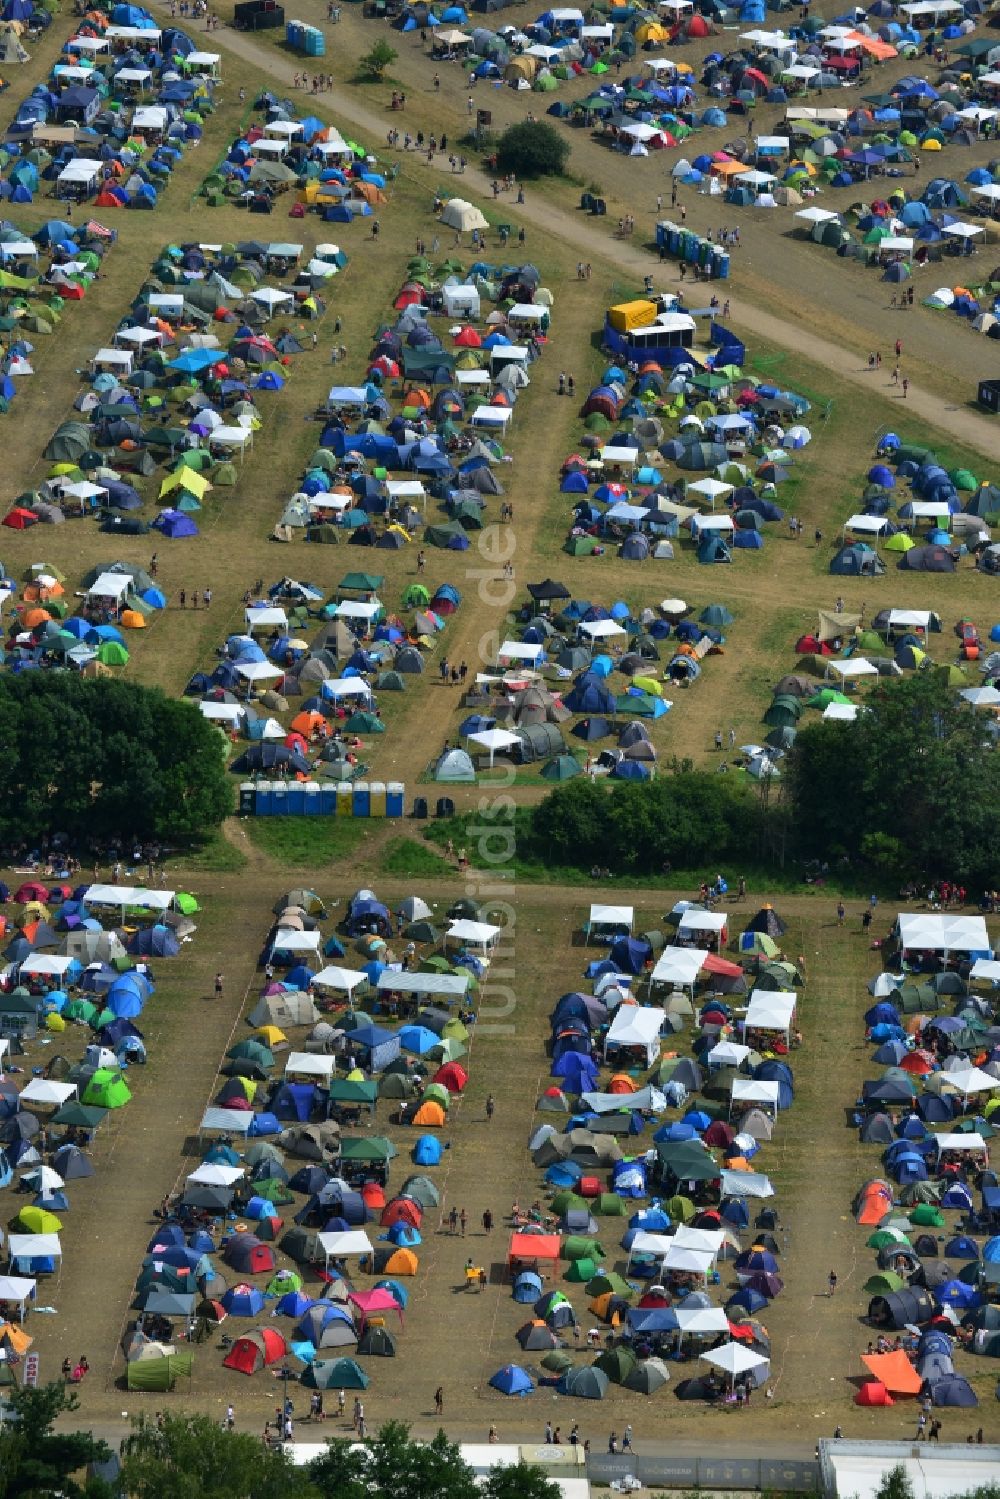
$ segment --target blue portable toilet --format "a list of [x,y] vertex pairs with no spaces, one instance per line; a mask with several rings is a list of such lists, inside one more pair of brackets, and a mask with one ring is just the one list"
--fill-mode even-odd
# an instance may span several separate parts
[[257,816],[272,816],[272,783],[268,781],[261,781],[256,783],[255,790],[255,812]]
[[335,816],[337,808],[337,787],[335,783],[325,782],[318,784],[320,799],[319,812],[323,815]]
[[368,782],[360,781],[353,786],[352,793],[352,809],[354,818],[367,818],[370,814],[370,788]]
[[288,815],[304,815],[305,809],[304,783],[296,781],[287,783],[285,801],[285,810]]
[[388,782],[386,788],[386,813],[388,817],[398,818],[404,816],[405,792],[405,784],[398,782]]
[[321,804],[321,793],[318,783],[311,781],[303,784],[302,788],[303,794],[303,811],[305,815],[319,815],[322,809]]
[[271,797],[271,815],[278,816],[288,815],[288,784],[282,781],[272,782]]

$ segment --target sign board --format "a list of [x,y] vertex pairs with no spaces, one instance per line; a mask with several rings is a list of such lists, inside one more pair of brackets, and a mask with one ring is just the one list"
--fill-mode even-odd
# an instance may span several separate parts
[[23,1382],[24,1387],[36,1388],[38,1384],[40,1361],[40,1354],[29,1352],[25,1357],[24,1363]]

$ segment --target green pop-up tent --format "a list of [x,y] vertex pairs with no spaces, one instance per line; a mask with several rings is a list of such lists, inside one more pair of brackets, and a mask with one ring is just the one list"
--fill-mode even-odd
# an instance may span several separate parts
[[172,1390],[178,1377],[191,1377],[193,1369],[193,1355],[188,1352],[176,1352],[170,1354],[133,1360],[127,1364],[127,1389],[131,1391],[164,1392]]

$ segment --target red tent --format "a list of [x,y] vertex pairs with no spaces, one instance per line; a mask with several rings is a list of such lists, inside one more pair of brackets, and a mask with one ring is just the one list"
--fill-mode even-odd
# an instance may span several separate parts
[[423,1218],[423,1209],[415,1199],[404,1197],[396,1197],[388,1204],[381,1214],[380,1222],[382,1226],[390,1227],[399,1221],[412,1227],[419,1228]]
[[271,1328],[258,1328],[238,1338],[224,1360],[224,1366],[249,1375],[277,1362],[286,1356],[289,1351],[288,1345],[281,1333]]
[[25,530],[34,525],[38,522],[38,517],[32,512],[22,507],[16,507],[4,517],[2,524],[13,529]]
[[451,1093],[461,1093],[464,1089],[468,1082],[468,1075],[464,1068],[455,1062],[449,1062],[440,1067],[434,1075],[432,1082],[441,1084]]
[[854,1403],[860,1406],[892,1406],[895,1402],[884,1385],[879,1380],[871,1380],[864,1383],[854,1397]]

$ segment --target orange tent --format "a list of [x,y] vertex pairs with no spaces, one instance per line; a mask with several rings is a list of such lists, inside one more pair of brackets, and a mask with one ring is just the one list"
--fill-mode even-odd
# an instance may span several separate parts
[[146,621],[144,616],[138,611],[125,609],[121,615],[120,622],[125,628],[141,629],[146,627]]
[[315,732],[324,734],[328,732],[326,720],[321,713],[314,711],[302,711],[293,718],[290,725],[291,731],[306,738]]
[[628,1094],[636,1090],[635,1085],[631,1078],[626,1074],[619,1073],[613,1076],[609,1084],[608,1091],[613,1094]]
[[885,1354],[863,1355],[861,1361],[878,1382],[892,1395],[918,1395],[922,1386],[922,1379],[903,1350],[898,1350]]
[[412,1250],[405,1248],[398,1248],[384,1264],[380,1273],[387,1275],[416,1275],[419,1264],[418,1258]]
[[413,1116],[411,1121],[414,1126],[429,1128],[443,1128],[446,1122],[446,1113],[440,1104],[432,1100],[422,1104]]
[[23,1356],[35,1341],[23,1328],[10,1322],[5,1322],[0,1325],[0,1341],[5,1341],[18,1356]]
[[868,1184],[863,1190],[857,1214],[857,1222],[864,1226],[877,1226],[891,1209],[893,1205],[892,1191],[886,1184],[876,1181]]
[[23,616],[22,622],[26,628],[32,629],[52,619],[52,615],[42,607],[34,607],[26,611]]

